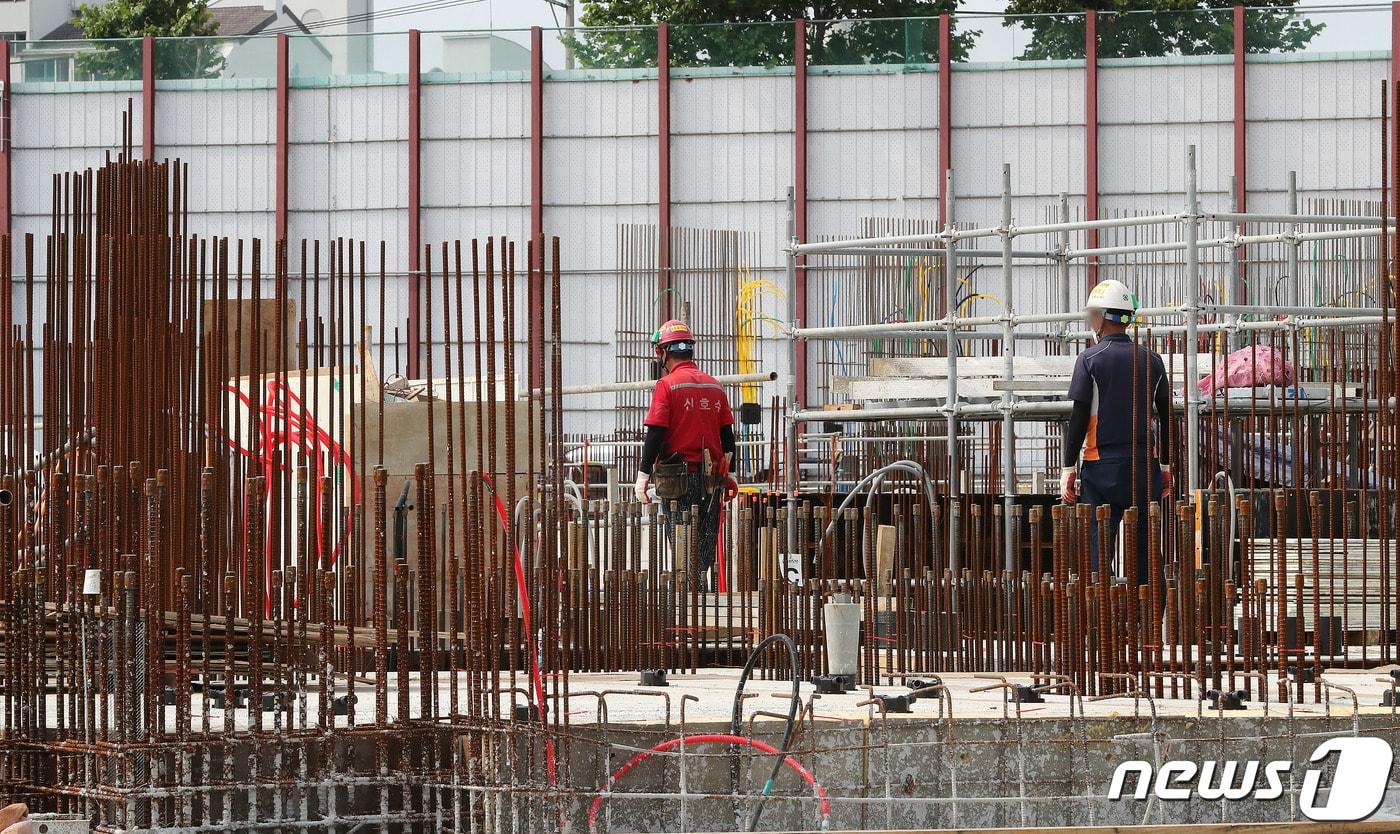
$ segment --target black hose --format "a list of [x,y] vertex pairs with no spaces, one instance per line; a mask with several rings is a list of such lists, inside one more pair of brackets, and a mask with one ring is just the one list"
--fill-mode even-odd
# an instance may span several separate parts
[[[799,665],[796,646],[792,639],[784,634],[773,634],[763,639],[750,654],[743,668],[736,690],[732,707],[731,726],[731,735],[740,736],[742,723],[742,696],[747,681],[763,651],[772,643],[781,642],[787,649],[791,668],[793,688],[787,721],[779,751],[774,760],[773,768],[760,796],[747,831],[756,831],[765,799],[770,795],[777,776],[787,755],[795,728],[800,702]],[[739,777],[737,751],[736,757],[731,764],[731,778],[736,791]]]
[[405,480],[400,494],[393,508],[393,527],[392,536],[394,551],[394,558],[399,561],[406,562],[408,556],[407,547],[407,514],[413,507],[410,502],[410,492],[413,481]]

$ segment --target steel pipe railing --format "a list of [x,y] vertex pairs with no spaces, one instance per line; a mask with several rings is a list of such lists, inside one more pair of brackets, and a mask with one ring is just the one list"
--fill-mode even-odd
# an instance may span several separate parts
[[[563,387],[557,393],[561,395],[575,395],[609,393],[643,390],[653,390],[656,380],[639,380],[633,381],[589,384]],[[775,381],[778,377],[777,372],[756,372],[716,376],[715,380],[723,386],[736,386],[751,383]],[[518,399],[526,399],[532,396],[553,396],[554,392],[548,389],[535,389],[529,392],[520,392]]]
[[[1075,322],[1083,318],[1083,311],[1039,314],[963,317],[955,316],[929,320],[853,325],[843,325],[793,329],[790,334],[793,338],[810,340],[900,336],[928,338],[944,338],[948,327],[962,328],[989,325],[1001,325],[1009,321],[1012,325]],[[1263,306],[1218,304],[1199,304],[1195,309],[1198,314],[1315,316],[1320,319],[1333,318],[1379,317],[1387,313],[1394,319],[1400,310],[1374,307]],[[1189,306],[1182,304],[1160,307],[1143,308],[1136,313],[1139,320],[1185,316]],[[962,330],[958,338],[968,339],[969,334]],[[1088,331],[1076,331],[1092,336]]]

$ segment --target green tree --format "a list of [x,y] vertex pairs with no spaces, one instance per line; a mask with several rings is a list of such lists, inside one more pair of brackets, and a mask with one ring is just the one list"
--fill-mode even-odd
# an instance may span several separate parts
[[[775,66],[792,64],[794,53],[791,20],[807,19],[807,46],[809,62],[832,64],[930,63],[938,61],[938,26],[934,16],[955,11],[957,0],[833,0],[815,3],[798,0],[773,0],[760,4],[745,0],[585,0],[580,21],[586,27],[638,27],[630,30],[577,31],[567,41],[583,67],[643,67],[656,65],[656,23],[669,22],[669,47],[672,66]],[[951,46],[954,61],[965,57],[979,32],[954,29]]]
[[[1233,0],[1008,0],[1007,15],[1038,15],[1014,23],[1028,29],[1033,37],[1019,58],[1026,60],[1059,59],[1082,59],[1085,55],[1085,10],[1099,10],[1098,53],[1101,57],[1148,57],[1168,55],[1228,54],[1233,52]],[[1246,45],[1248,52],[1290,52],[1302,49],[1325,27],[1295,15],[1296,0],[1255,0],[1246,13]]]
[[[208,0],[112,0],[102,5],[82,5],[76,9],[74,23],[85,38],[93,40],[142,38],[148,36],[170,38],[216,35],[218,25],[208,7]],[[155,57],[157,77],[187,79],[216,77],[224,67],[224,56],[220,43],[204,41],[170,41],[157,44]],[[107,80],[133,80],[141,77],[141,46],[138,41],[126,40],[98,44],[94,50],[82,53],[76,58],[78,71],[87,77]]]

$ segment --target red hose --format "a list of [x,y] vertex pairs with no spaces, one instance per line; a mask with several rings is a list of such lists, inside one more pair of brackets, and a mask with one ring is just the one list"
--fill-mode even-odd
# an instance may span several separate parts
[[[532,627],[531,604],[522,560],[518,546],[513,546],[514,570],[525,638],[530,664],[531,680],[542,721],[545,714],[545,694]],[[482,478],[495,503],[497,514],[504,531],[509,534],[511,526],[508,511],[488,475],[482,472]],[[547,736],[545,743],[547,773],[551,787],[557,784],[556,764],[553,740]]]
[[[724,733],[712,733],[675,738],[660,743],[647,750],[636,754],[613,773],[591,804],[588,816],[590,834],[597,834],[597,818],[603,802],[618,781],[640,763],[659,753],[668,751],[683,744],[688,745],[711,743],[749,746],[764,753],[776,754],[780,752],[777,748],[758,740]],[[829,825],[830,804],[825,790],[803,766],[790,756],[784,756],[783,763],[793,770],[814,789],[823,822],[822,829],[826,830]]]

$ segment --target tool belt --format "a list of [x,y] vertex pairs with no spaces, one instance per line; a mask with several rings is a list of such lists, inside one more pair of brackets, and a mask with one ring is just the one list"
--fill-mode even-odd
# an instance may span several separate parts
[[685,497],[688,491],[689,466],[679,454],[675,453],[654,465],[651,478],[657,497],[666,501],[678,500]]

